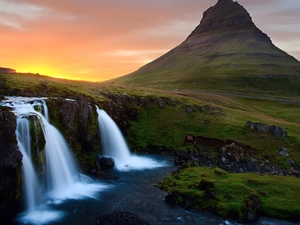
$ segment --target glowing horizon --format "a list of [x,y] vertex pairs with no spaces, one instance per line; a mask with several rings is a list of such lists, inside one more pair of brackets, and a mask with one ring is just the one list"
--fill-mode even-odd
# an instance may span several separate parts
[[[147,63],[157,58],[183,42],[199,23],[205,10],[216,4],[217,0],[208,0],[204,1],[192,0],[188,2],[181,0],[170,3],[169,0],[137,1],[129,0],[125,2],[120,0],[113,1],[106,1],[80,0],[75,2],[70,0],[61,1],[15,0],[0,0],[1,63],[0,67],[6,67],[14,69],[19,72],[40,74],[58,78],[99,82],[125,75],[135,71]],[[300,28],[298,24],[300,17],[300,1],[288,0],[283,3],[279,0],[265,1],[254,0],[250,1],[244,0],[239,0],[240,4],[244,6],[251,16],[258,28],[268,35],[276,46],[291,55],[300,61]]]

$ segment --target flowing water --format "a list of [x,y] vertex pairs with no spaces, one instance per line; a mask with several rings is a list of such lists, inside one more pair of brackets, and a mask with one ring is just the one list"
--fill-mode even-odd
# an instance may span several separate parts
[[[62,219],[65,214],[57,209],[56,205],[70,199],[76,199],[95,198],[98,192],[109,187],[101,183],[95,183],[88,177],[79,173],[77,166],[69,148],[63,137],[57,129],[48,122],[48,111],[43,98],[9,98],[5,101],[2,101],[2,105],[12,107],[14,112],[17,117],[17,127],[16,134],[18,141],[19,147],[23,155],[22,166],[23,175],[25,208],[23,212],[17,217],[18,223],[33,224],[43,224],[48,223]],[[37,117],[41,124],[46,142],[45,151],[45,163],[43,177],[38,181],[32,159],[31,138],[29,128],[29,116]],[[40,106],[36,108],[43,108],[43,114],[35,110],[35,106]]]
[[[92,179],[79,173],[71,153],[64,139],[55,127],[50,124],[44,115],[48,113],[44,99],[13,99],[7,100],[4,105],[8,105],[14,108],[14,111],[18,118],[17,136],[19,145],[23,155],[24,182],[26,202],[25,211],[21,208],[12,209],[0,213],[0,223],[9,225],[34,224],[57,224],[87,225],[92,224],[96,216],[116,210],[123,210],[132,211],[153,225],[164,225],[187,224],[192,225],[239,224],[233,220],[218,217],[206,212],[185,211],[176,205],[169,205],[164,200],[166,193],[158,188],[156,184],[166,176],[176,169],[172,164],[170,156],[158,155],[152,155],[143,156],[131,154],[118,128],[105,112],[98,109],[101,132],[101,139],[106,155],[115,158],[116,168],[105,172],[109,179],[103,180]],[[29,115],[35,115],[42,124],[46,141],[46,165],[45,172],[48,185],[44,186],[41,181],[37,181],[30,153],[30,136],[26,135]],[[290,225],[294,223],[265,218],[247,224],[270,225],[277,224]],[[41,105],[43,109],[38,112],[34,110],[34,105]]]
[[151,158],[148,157],[131,154],[121,132],[116,124],[108,115],[104,110],[101,110],[97,107],[98,118],[101,136],[102,149],[105,155],[113,158],[115,162],[115,167],[120,171],[138,170],[149,169],[163,166],[163,164],[159,163]]

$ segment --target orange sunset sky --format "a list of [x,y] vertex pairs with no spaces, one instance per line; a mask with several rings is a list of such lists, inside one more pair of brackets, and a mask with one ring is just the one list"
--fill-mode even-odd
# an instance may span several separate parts
[[[0,0],[0,67],[7,67],[15,69],[19,72],[30,72],[77,80],[101,81],[113,78],[133,72],[143,65],[162,55],[182,42],[200,22],[203,12],[212,5],[216,4],[217,0],[125,0]],[[264,32],[268,34],[275,45],[300,60],[300,0],[238,0],[247,9],[256,25]]]

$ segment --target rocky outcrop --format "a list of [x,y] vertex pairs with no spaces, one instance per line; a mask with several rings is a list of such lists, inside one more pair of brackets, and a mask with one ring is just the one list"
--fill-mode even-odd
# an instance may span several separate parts
[[103,103],[102,105],[102,109],[104,109],[109,116],[114,120],[124,135],[126,135],[126,131],[130,126],[129,120],[130,121],[137,121],[139,118],[139,113],[140,113],[139,109],[142,107],[146,107],[148,103],[148,102],[147,98],[141,97],[135,97],[130,95],[113,93],[105,92],[107,93],[102,93],[109,101]]
[[0,209],[15,201],[20,197],[21,193],[21,168],[22,154],[19,150],[16,137],[16,119],[13,113],[9,112],[8,108],[0,107]]
[[266,124],[259,122],[255,122],[247,121],[246,126],[250,128],[251,130],[255,130],[259,132],[260,133],[270,133],[274,135],[276,137],[280,139],[285,139],[286,135],[287,137],[287,133],[281,126],[277,126]]
[[101,148],[99,128],[98,121],[98,116],[96,110],[96,106],[86,101],[82,100],[74,101],[74,100],[59,98],[50,98],[47,100],[47,104],[49,111],[50,123],[60,130],[63,135],[68,143],[70,147],[75,153],[83,171],[87,171],[95,167],[94,162],[94,158],[87,156],[89,152],[100,152]]
[[[291,158],[288,158],[287,161],[291,167],[285,169],[274,163],[270,162],[268,158],[255,158],[255,154],[256,150],[247,145],[230,140],[223,140],[212,138],[208,138],[200,136],[196,137],[190,134],[186,138],[185,143],[192,143],[198,146],[198,151],[184,150],[173,152],[174,160],[174,164],[180,167],[184,168],[192,166],[197,166],[218,167],[230,173],[242,173],[251,172],[259,174],[290,176],[300,177],[300,172],[294,168],[299,168],[300,164]],[[214,153],[202,149],[206,147],[215,149]],[[281,152],[285,152],[288,157],[287,149],[281,147]]]

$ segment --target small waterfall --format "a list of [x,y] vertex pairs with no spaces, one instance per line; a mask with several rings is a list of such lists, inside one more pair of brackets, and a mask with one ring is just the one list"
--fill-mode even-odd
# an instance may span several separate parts
[[18,141],[18,144],[19,148],[23,155],[23,161],[22,159],[23,164],[22,171],[23,175],[26,179],[23,180],[24,186],[25,195],[26,201],[25,199],[26,208],[25,206],[26,211],[29,211],[34,209],[38,206],[39,202],[39,192],[40,188],[39,188],[37,176],[32,163],[31,154],[31,142],[30,135],[29,122],[28,118],[20,117],[17,120],[17,129],[16,133]]
[[151,158],[147,157],[138,156],[131,154],[127,145],[120,130],[114,121],[109,117],[105,111],[100,109],[97,106],[98,120],[100,129],[102,149],[105,155],[114,158],[115,162],[116,169],[122,171],[137,170],[150,169],[158,167],[165,166],[165,163],[160,163]]
[[111,157],[115,159],[116,163],[120,163],[123,161],[127,161],[130,157],[131,155],[126,143],[118,127],[115,122],[111,119],[105,111],[98,108],[97,110],[99,117],[98,115],[98,120],[100,128],[100,131],[102,143],[104,154]]

